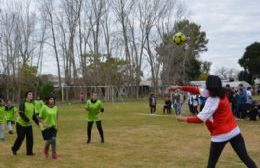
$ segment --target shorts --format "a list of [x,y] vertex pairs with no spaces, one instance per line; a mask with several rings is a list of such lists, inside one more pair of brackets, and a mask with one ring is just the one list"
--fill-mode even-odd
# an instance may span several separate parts
[[54,138],[56,138],[57,130],[53,127],[51,127],[51,128],[43,130],[42,133],[43,139],[46,140],[50,140]]

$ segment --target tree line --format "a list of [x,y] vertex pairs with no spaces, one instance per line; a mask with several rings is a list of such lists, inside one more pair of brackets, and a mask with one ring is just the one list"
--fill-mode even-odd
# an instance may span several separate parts
[[[1,80],[5,83],[4,91],[8,97],[13,96],[18,99],[25,90],[38,88],[43,82],[38,78],[44,68],[57,69],[59,89],[64,81],[66,86],[75,85],[122,85],[133,86],[132,96],[138,97],[138,90],[141,79],[146,78],[143,71],[149,71],[154,91],[158,91],[160,78],[165,85],[176,83],[185,83],[191,80],[198,79],[201,73],[208,74],[211,63],[199,61],[200,53],[207,51],[207,42],[206,33],[201,30],[199,25],[186,19],[189,12],[184,4],[177,0],[170,1],[166,0],[144,0],[140,1],[130,0],[42,0],[30,1],[0,0],[0,66]],[[172,37],[179,30],[188,36],[188,42],[184,45],[179,47],[172,44]],[[55,62],[56,67],[49,67],[43,62]]]

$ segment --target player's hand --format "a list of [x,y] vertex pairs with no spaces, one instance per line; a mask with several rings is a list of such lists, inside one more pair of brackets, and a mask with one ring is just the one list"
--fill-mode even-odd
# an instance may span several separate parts
[[86,111],[89,112],[89,108],[86,108]]
[[184,121],[182,122],[187,121],[187,117],[181,115],[177,115],[176,118],[178,121]]
[[49,129],[49,126],[48,125],[44,125],[45,129]]

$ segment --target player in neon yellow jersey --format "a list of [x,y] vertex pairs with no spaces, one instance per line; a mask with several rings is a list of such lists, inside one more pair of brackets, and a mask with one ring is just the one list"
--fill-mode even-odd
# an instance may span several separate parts
[[35,106],[35,111],[36,115],[39,115],[40,111],[44,104],[44,103],[40,98],[38,95],[37,98],[34,102]]
[[33,92],[31,91],[27,91],[25,95],[26,95],[26,98],[24,102],[20,103],[19,108],[19,115],[17,119],[16,126],[17,137],[14,144],[12,148],[12,151],[13,155],[17,155],[16,154],[22,144],[23,141],[26,136],[26,146],[27,154],[28,156],[32,156],[34,155],[33,150],[33,137],[32,120],[34,120],[37,125],[38,123],[35,113],[35,109],[33,101]]
[[4,141],[5,140],[4,135],[4,126],[5,114],[5,110],[4,101],[1,97],[0,99],[0,140]]
[[91,99],[87,101],[86,106],[86,110],[88,113],[88,119],[87,134],[88,138],[87,141],[88,145],[91,141],[91,132],[94,121],[95,122],[101,138],[101,143],[104,143],[104,135],[101,122],[101,118],[100,118],[103,112],[104,112],[103,103],[98,99],[97,94],[98,93],[93,92],[91,96]]
[[17,109],[16,107],[12,105],[12,101],[11,100],[7,100],[7,102],[5,108],[5,116],[7,123],[8,128],[8,132],[9,134],[13,134],[13,126],[15,123],[16,119],[16,115]]
[[48,153],[50,145],[52,149],[52,157],[54,160],[58,159],[56,152],[56,140],[58,116],[58,108],[59,107],[55,106],[55,98],[51,93],[46,100],[46,105],[45,105],[42,107],[40,112],[38,118],[40,124],[40,128],[42,132],[43,139],[45,140],[44,154],[46,158],[47,158],[49,154]]

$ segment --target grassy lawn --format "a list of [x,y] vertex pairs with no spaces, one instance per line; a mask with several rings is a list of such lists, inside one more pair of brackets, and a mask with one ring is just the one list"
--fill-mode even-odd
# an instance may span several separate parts
[[[44,167],[70,168],[75,167],[79,168],[83,167],[94,168],[167,168],[181,167],[194,168],[206,167],[208,157],[210,141],[210,137],[206,128],[203,124],[197,125],[177,122],[174,116],[161,116],[162,112],[162,104],[158,104],[157,116],[143,115],[148,114],[149,110],[147,106],[147,102],[134,102],[125,103],[105,103],[105,112],[103,116],[103,125],[106,143],[101,145],[98,132],[94,125],[92,135],[92,144],[86,145],[86,114],[84,110],[84,105],[79,104],[65,105],[59,105],[60,115],[60,126],[57,139],[57,151],[61,156],[60,160],[56,161],[50,159],[45,159],[42,154],[44,143],[39,130],[34,124],[34,147],[35,157],[29,157],[25,155],[25,141],[20,149],[17,156],[12,156],[10,150],[16,136],[5,134],[6,138],[6,142],[0,142],[0,167],[7,168],[18,167],[25,168]],[[260,120],[255,122],[245,121],[239,121],[239,125],[245,138],[247,148],[251,157],[255,160],[258,166],[260,166]],[[230,145],[227,144],[219,160],[217,167],[222,168],[231,167],[240,168],[245,167],[233,151]]]

